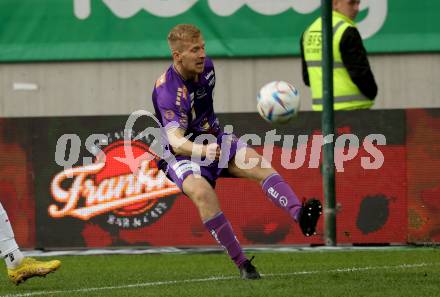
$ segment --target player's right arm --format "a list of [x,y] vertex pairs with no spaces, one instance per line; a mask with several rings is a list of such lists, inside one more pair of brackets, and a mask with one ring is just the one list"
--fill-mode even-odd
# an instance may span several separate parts
[[193,142],[189,140],[185,137],[185,130],[179,127],[174,126],[170,125],[171,127],[166,128],[167,135],[169,143],[176,155],[190,156],[201,157],[205,157],[211,160],[218,160],[220,157],[220,148],[217,143],[213,143],[206,145],[198,144]]
[[191,110],[191,105],[189,99],[182,88],[167,87],[164,83],[158,85],[157,83],[153,95],[156,99],[156,111],[161,118],[161,122],[165,129],[169,145],[171,146],[175,155],[189,156],[199,157],[197,158],[205,157],[211,160],[218,160],[220,156],[220,149],[216,142],[214,143],[206,145],[194,143],[186,138],[185,134],[188,128],[188,121]]

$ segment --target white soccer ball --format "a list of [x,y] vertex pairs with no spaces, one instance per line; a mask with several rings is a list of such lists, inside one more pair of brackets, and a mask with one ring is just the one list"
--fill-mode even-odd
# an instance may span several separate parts
[[300,99],[298,90],[288,82],[282,81],[272,81],[261,88],[257,96],[257,109],[262,118],[271,123],[278,124],[287,122],[297,115],[300,107]]

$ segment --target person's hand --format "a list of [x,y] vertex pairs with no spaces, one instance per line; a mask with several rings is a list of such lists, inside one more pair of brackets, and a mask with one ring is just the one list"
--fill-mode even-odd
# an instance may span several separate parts
[[213,161],[215,160],[219,160],[221,155],[221,153],[220,146],[216,143],[212,143],[207,145],[206,144],[205,157],[208,159]]

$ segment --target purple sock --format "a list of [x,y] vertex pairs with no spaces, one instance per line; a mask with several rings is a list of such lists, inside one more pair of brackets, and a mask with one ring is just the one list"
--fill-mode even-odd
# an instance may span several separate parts
[[222,212],[221,212],[212,218],[204,222],[204,224],[209,231],[213,236],[227,251],[229,255],[238,267],[246,260],[246,258],[238,241],[234,233],[231,225]]
[[279,174],[275,173],[266,178],[263,182],[262,185],[263,190],[266,195],[274,204],[288,212],[295,221],[298,221],[298,218],[302,205],[296,195],[288,184],[284,180]]

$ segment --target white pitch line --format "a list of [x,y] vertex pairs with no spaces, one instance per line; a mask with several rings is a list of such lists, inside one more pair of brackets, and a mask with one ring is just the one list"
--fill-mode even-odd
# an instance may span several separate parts
[[[140,283],[127,285],[113,286],[97,287],[77,289],[67,290],[41,291],[37,292],[1,295],[0,297],[20,297],[35,296],[49,294],[62,294],[75,293],[99,291],[121,289],[168,285],[190,283],[198,283],[214,281],[221,281],[225,280],[238,279],[238,276],[218,276],[220,277],[199,278],[195,279],[177,280],[163,281]],[[307,275],[329,273],[361,272],[363,271],[378,270],[405,269],[439,265],[440,263],[421,263],[417,264],[404,264],[392,266],[372,266],[362,267],[342,268],[327,270],[300,271],[288,273],[278,273],[260,274],[264,277],[278,277],[298,275]]]

